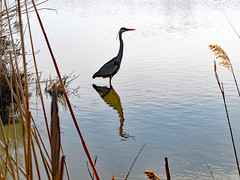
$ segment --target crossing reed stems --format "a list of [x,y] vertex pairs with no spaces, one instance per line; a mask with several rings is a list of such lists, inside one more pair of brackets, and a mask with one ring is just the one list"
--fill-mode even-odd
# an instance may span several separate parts
[[25,5],[27,20],[28,25],[28,29],[30,41],[32,53],[34,64],[37,80],[37,85],[39,88],[39,93],[41,101],[43,113],[44,115],[45,123],[47,131],[50,144],[51,144],[50,135],[50,134],[47,118],[45,107],[43,99],[42,92],[41,88],[40,81],[38,74],[39,74],[37,66],[36,58],[35,53],[33,42],[32,36],[30,23],[29,18],[28,11],[27,0],[25,0]]
[[33,152],[33,156],[34,156],[35,163],[37,174],[39,180],[41,180],[41,177],[39,169],[37,157],[34,145],[32,138],[31,139],[31,144]]
[[21,45],[22,55],[24,74],[24,83],[25,99],[26,107],[25,111],[26,115],[27,135],[27,144],[25,161],[27,174],[27,179],[33,179],[32,172],[32,167],[31,162],[32,164],[31,149],[31,123],[30,116],[28,90],[28,85],[27,70],[27,66],[25,54],[25,48],[24,37],[24,33],[22,25],[22,17],[20,0],[17,0],[18,9],[17,7],[18,12],[19,22],[20,33]]
[[99,177],[97,172],[95,168],[89,152],[82,134],[81,132],[75,116],[71,105],[65,89],[60,73],[58,66],[56,61],[51,47],[47,36],[44,28],[40,17],[38,13],[38,11],[35,5],[35,2],[32,0],[32,3],[36,14],[40,25],[46,42],[50,53],[53,61],[54,65],[56,71],[62,88],[63,92],[65,98],[71,115],[75,126],[78,133],[84,150],[90,164],[96,178],[96,180],[99,180]]

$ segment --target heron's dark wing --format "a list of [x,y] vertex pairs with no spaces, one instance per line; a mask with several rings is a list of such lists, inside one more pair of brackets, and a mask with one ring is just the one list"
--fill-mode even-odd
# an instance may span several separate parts
[[117,59],[116,57],[114,58],[106,63],[106,64],[103,65],[96,74],[96,76],[100,76],[105,77],[110,76],[116,71],[119,66],[118,62],[117,64]]

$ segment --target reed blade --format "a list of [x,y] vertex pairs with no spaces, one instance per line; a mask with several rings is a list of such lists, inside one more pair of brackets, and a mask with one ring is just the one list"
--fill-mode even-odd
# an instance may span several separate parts
[[55,180],[59,179],[59,175],[60,149],[60,126],[58,113],[57,96],[57,86],[55,82],[53,85],[52,91],[52,95],[51,114],[51,147],[52,165],[52,176],[53,180]]

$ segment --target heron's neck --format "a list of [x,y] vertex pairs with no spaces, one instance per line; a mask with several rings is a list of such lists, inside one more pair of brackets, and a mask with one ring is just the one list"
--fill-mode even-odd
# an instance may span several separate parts
[[120,44],[119,51],[117,57],[118,61],[121,63],[122,58],[123,54],[123,46],[122,33],[120,33],[119,36]]

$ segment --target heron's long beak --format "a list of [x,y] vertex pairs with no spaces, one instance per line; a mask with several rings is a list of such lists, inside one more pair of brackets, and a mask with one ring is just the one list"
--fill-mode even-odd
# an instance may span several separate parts
[[[122,32],[123,33],[124,32],[136,30],[137,29],[128,29]],[[120,30],[116,37],[117,40],[118,35],[119,37]]]
[[137,29],[128,29],[128,31],[132,31]]

